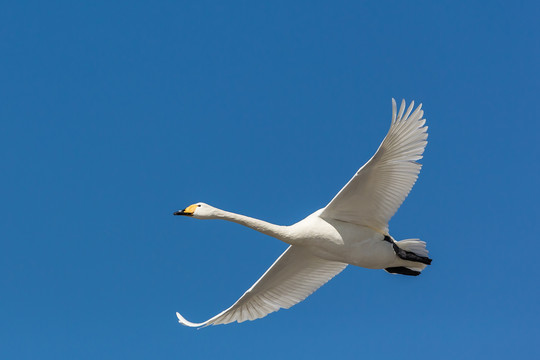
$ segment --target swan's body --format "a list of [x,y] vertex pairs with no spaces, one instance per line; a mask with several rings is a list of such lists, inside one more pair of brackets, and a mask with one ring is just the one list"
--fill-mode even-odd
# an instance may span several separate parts
[[367,227],[331,219],[320,218],[321,209],[303,220],[291,226],[290,231],[295,235],[298,242],[308,249],[312,253],[326,260],[344,262],[351,265],[373,269],[382,269],[396,265],[396,256],[391,244],[384,241],[384,235]]
[[175,213],[202,219],[221,219],[238,223],[278,239],[291,245],[253,286],[231,307],[203,323],[191,323],[177,313],[180,323],[187,326],[197,327],[258,319],[282,308],[288,308],[301,301],[344,269],[348,264],[373,269],[384,269],[389,272],[407,275],[419,275],[422,270],[431,263],[424,242],[414,239],[396,241],[388,234],[388,222],[408,194],[415,182],[421,167],[416,161],[420,159],[427,143],[427,129],[420,105],[411,115],[414,101],[405,112],[405,102],[402,103],[398,114],[394,99],[393,102],[392,126],[375,155],[363,166],[325,208],[319,210],[292,226],[279,226],[260,220],[218,209],[200,202]]

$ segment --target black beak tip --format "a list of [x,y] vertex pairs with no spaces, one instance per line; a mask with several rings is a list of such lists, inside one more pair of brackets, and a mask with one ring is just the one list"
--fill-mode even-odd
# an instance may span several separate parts
[[183,215],[184,214],[183,210],[181,211],[177,211],[172,214],[174,215]]

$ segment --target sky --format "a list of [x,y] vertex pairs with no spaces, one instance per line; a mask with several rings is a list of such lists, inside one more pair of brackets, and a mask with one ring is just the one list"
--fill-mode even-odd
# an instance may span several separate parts
[[[538,255],[540,124],[537,105],[540,94],[540,5],[533,1],[272,1],[176,1],[142,2],[3,1],[0,7],[0,194],[0,358],[5,359],[175,359],[212,358],[475,359],[539,358],[540,297]],[[198,201],[282,225],[292,224],[326,205],[357,170],[372,156],[389,128],[392,97],[423,104],[430,136],[418,182],[389,225],[394,239],[419,238],[427,242],[434,263],[416,278],[351,266],[301,303],[255,321],[197,329],[180,326],[174,312],[199,323],[228,307],[261,276],[288,245],[233,223],[176,217],[171,213]]]

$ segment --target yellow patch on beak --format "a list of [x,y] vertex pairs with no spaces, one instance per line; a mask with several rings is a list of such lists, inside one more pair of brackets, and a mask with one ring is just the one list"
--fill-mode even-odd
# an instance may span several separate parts
[[186,214],[192,214],[196,211],[194,210],[199,206],[195,204],[188,206],[187,208],[182,211]]

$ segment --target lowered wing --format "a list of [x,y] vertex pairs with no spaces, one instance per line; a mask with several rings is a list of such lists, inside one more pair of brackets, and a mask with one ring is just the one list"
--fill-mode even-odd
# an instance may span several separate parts
[[235,321],[240,322],[261,318],[281,308],[289,308],[303,300],[343,270],[348,264],[323,260],[313,255],[304,248],[296,246],[290,246],[251,288],[245,292],[241,298],[229,308],[208,320],[201,323],[193,323],[188,321],[177,312],[177,316],[181,324],[192,327],[202,327],[210,325],[227,324]]

